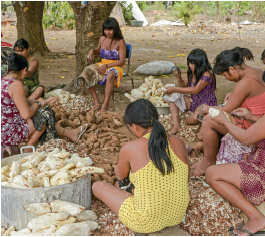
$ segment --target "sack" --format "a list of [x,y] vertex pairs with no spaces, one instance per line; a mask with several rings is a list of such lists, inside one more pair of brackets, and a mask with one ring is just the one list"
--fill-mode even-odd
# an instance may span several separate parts
[[172,67],[176,66],[174,64],[174,63],[166,61],[155,61],[153,62],[149,62],[151,63],[144,64],[137,68],[134,72],[136,72],[140,74],[147,75],[153,75],[157,76],[161,75],[168,74],[172,73]]

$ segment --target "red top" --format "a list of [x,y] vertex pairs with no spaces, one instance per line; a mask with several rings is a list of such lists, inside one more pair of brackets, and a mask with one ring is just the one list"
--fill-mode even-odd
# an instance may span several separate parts
[[27,121],[21,117],[21,116],[16,105],[15,105],[14,101],[10,96],[8,92],[8,88],[10,84],[16,81],[16,79],[9,78],[7,79],[3,79],[2,77],[1,82],[1,145],[4,146],[8,146],[17,145],[28,138],[29,134],[29,127]]
[[[240,107],[245,107],[253,114],[260,117],[264,115],[265,113],[265,92],[253,97],[247,97]],[[243,119],[234,118],[237,124],[238,127],[240,127],[245,130],[249,128],[252,124],[251,122]],[[250,77],[243,77],[246,78],[252,79],[258,82],[263,86],[265,87],[265,84],[258,80],[254,78]]]

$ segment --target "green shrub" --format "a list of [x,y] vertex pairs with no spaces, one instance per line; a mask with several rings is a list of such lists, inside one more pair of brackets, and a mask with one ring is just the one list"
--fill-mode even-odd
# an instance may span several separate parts
[[43,27],[44,29],[49,27],[52,26],[57,27],[61,29],[71,29],[75,28],[75,19],[73,11],[71,7],[68,3],[69,2],[64,1],[62,2],[57,1],[53,2],[46,2],[42,21]]
[[196,4],[196,2],[191,2],[179,1],[181,2],[176,2],[173,6],[174,11],[177,12],[176,15],[177,17],[182,19],[186,27],[189,23],[194,16],[199,13],[202,12],[202,8],[198,5],[200,4]]
[[[130,25],[131,24],[130,21],[133,20],[134,20],[134,18],[132,14],[132,9],[133,7],[131,3],[128,7],[128,9],[126,8],[121,4],[123,14],[125,22]],[[121,2],[124,3],[126,2]]]

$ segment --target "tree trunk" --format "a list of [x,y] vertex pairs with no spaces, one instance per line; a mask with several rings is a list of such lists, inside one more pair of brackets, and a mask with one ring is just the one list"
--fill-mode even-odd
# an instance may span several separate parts
[[45,2],[43,1],[15,1],[13,6],[16,13],[17,19],[17,39],[23,38],[27,40],[29,44],[30,48],[30,54],[37,53],[43,56],[49,52],[50,52],[45,42],[42,24],[43,11]]
[[63,89],[73,93],[73,92],[77,93],[81,90],[76,88],[76,80],[81,73],[87,65],[87,55],[91,49],[95,49],[98,45],[99,39],[102,34],[102,25],[105,19],[109,17],[112,10],[116,3],[115,1],[88,1],[86,6],[82,5],[80,1],[68,1],[74,12],[76,25],[76,44],[75,48],[76,62],[76,70],[74,79]]

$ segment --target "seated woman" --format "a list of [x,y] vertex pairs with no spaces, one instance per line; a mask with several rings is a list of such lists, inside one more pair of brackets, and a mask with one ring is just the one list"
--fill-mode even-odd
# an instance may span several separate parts
[[[216,164],[235,163],[237,163],[242,160],[245,159],[252,150],[253,149],[253,145],[244,145],[233,137],[230,133],[227,133],[221,140],[221,145],[218,154],[216,162]],[[253,115],[247,108],[241,108],[241,107],[237,109],[232,111],[232,114],[238,117],[254,123],[260,119],[260,117],[258,116]]]
[[123,75],[123,65],[125,64],[126,50],[126,45],[118,23],[116,19],[112,17],[108,17],[104,22],[102,28],[102,35],[99,40],[99,43],[97,48],[90,51],[87,57],[89,62],[92,62],[94,58],[94,55],[99,55],[102,59],[101,63],[93,64],[86,67],[79,77],[77,81],[77,87],[79,87],[79,79],[85,79],[86,83],[86,87],[88,88],[94,99],[95,105],[95,109],[102,107],[97,94],[95,88],[96,83],[103,85],[106,83],[105,98],[101,111],[107,111],[109,101],[111,96],[114,89],[114,84],[118,89]]
[[[251,235],[265,228],[265,216],[256,209],[254,205],[259,205],[265,202],[265,174],[264,170],[265,166],[265,116],[263,116],[252,126],[246,130],[242,129],[228,121],[222,110],[219,115],[212,118],[212,122],[213,122],[226,128],[229,133],[237,139],[237,140],[245,145],[255,145],[255,147],[249,156],[247,160],[243,160],[236,164],[226,164],[214,165],[208,168],[206,172],[206,179],[208,184],[225,199],[230,202],[246,214],[248,220],[245,225],[241,225],[235,228],[232,227],[228,230],[235,235]],[[265,232],[259,234],[264,236]]]
[[[216,108],[222,108],[223,111],[230,113],[239,107],[246,107],[253,115],[261,117],[265,112],[265,84],[262,79],[263,70],[249,66],[245,64],[245,59],[250,60],[254,58],[251,51],[245,48],[237,47],[231,50],[226,50],[219,54],[214,61],[214,73],[220,75],[225,76],[227,80],[232,81],[237,83],[232,93],[228,95],[227,103],[222,107],[213,107]],[[204,152],[204,158],[191,167],[195,168],[194,175],[199,176],[205,174],[207,168],[211,165],[215,164],[218,147],[220,139],[219,134],[226,135],[228,132],[225,127],[212,121],[210,116],[206,115],[203,120],[202,125],[202,137]],[[245,129],[249,128],[254,123],[243,119],[235,118],[238,127]],[[197,109],[205,114],[209,113],[210,106],[206,105],[202,105]]]
[[199,123],[197,116],[199,112],[195,111],[198,106],[202,104],[206,104],[210,106],[217,106],[217,100],[215,95],[216,85],[216,79],[211,66],[208,60],[207,54],[201,49],[198,48],[191,51],[187,57],[187,61],[188,69],[186,78],[182,81],[180,70],[175,70],[174,75],[176,76],[179,87],[167,87],[167,90],[163,93],[170,94],[163,97],[168,102],[174,124],[169,134],[175,134],[181,131],[179,120],[179,109],[176,103],[174,103],[175,99],[174,93],[176,92],[184,94],[191,94],[191,97],[185,95],[183,96],[185,105],[182,109],[184,111],[191,111],[194,113],[190,117],[185,120],[185,124],[195,124]]
[[24,38],[17,40],[14,45],[14,52],[18,54],[25,57],[30,65],[26,71],[26,75],[22,82],[24,82],[28,85],[29,89],[29,99],[35,100],[41,97],[43,97],[44,93],[44,86],[40,85],[39,84],[39,73],[38,69],[39,65],[39,61],[34,57],[28,54],[30,49],[28,43]]
[[129,174],[129,178],[135,188],[134,195],[104,182],[97,182],[93,184],[92,188],[94,195],[104,202],[120,219],[122,223],[132,230],[139,233],[149,233],[159,231],[166,227],[177,225],[181,222],[186,212],[189,201],[189,191],[188,187],[189,173],[189,159],[183,141],[176,136],[172,135],[167,136],[164,128],[158,120],[158,114],[154,105],[149,101],[145,99],[141,99],[129,104],[126,109],[124,115],[124,120],[130,130],[138,139],[127,142],[122,148],[120,152],[119,161],[115,169],[115,174],[119,180],[124,180]]
[[[72,130],[65,129],[59,126],[55,127],[55,123],[48,126],[47,128],[39,111],[46,105],[55,99],[53,98],[46,100],[40,98],[36,100],[28,99],[26,98],[24,88],[22,82],[27,73],[28,62],[26,58],[15,53],[11,53],[8,63],[9,70],[7,75],[1,79],[1,135],[2,157],[4,147],[16,146],[27,139],[27,145],[34,145],[43,133],[49,131],[48,138],[61,138],[58,136],[64,136],[69,137],[73,142],[77,141],[84,131],[85,126]],[[55,121],[55,114],[53,110],[46,110],[45,116],[51,117]]]

